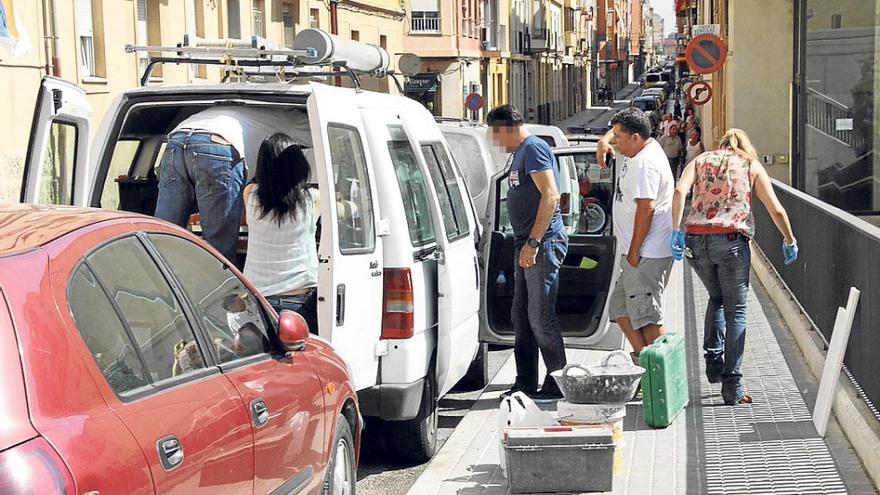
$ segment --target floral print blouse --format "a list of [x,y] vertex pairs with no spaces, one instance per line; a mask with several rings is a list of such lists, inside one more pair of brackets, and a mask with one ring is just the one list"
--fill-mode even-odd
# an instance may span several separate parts
[[691,208],[685,222],[687,231],[704,233],[719,232],[739,232],[751,238],[753,231],[753,218],[751,208],[751,185],[750,176],[751,160],[736,153],[730,148],[704,152],[695,159],[695,179],[692,191]]

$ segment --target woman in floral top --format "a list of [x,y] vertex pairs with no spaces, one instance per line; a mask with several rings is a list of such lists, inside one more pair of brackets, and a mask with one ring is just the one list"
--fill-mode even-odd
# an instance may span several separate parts
[[753,402],[742,386],[740,368],[745,343],[746,311],[750,266],[750,239],[753,233],[751,199],[753,190],[764,205],[784,238],[783,247],[786,265],[794,262],[797,256],[797,246],[787,214],[775,194],[769,177],[747,135],[740,129],[731,129],[723,136],[719,149],[701,154],[686,166],[674,193],[672,211],[674,227],[680,226],[686,196],[692,192],[691,207],[683,230],[677,227],[672,236],[672,254],[678,261],[686,256],[710,294],[704,325],[704,346],[707,378],[710,383],[722,382],[722,394],[725,404],[732,405]]

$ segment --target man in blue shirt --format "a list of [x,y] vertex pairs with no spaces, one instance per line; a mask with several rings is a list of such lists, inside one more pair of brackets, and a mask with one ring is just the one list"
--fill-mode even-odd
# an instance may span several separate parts
[[[558,272],[568,249],[568,239],[564,229],[559,204],[559,166],[548,144],[524,129],[522,115],[512,105],[503,105],[493,109],[487,117],[491,137],[494,142],[513,154],[508,175],[507,210],[514,234],[515,263],[514,297],[512,307],[512,318],[515,334],[514,353],[518,377],[508,394],[518,391],[524,391],[537,402],[558,400],[563,397],[550,373],[567,365],[561,329],[555,310],[558,287]],[[541,352],[548,371],[538,394],[538,348]]]

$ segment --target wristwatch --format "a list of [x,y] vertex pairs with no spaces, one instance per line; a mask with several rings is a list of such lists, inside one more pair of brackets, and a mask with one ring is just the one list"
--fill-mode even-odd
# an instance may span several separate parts
[[532,238],[527,239],[527,244],[531,247],[537,249],[540,245],[540,241],[536,239]]

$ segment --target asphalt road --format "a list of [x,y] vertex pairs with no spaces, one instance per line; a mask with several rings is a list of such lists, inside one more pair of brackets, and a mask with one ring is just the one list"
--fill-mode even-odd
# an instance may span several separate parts
[[[395,458],[394,453],[385,448],[375,428],[371,431],[369,422],[363,434],[363,448],[358,471],[357,493],[368,495],[404,495],[426,467],[428,463],[412,466]],[[473,404],[479,397],[482,391],[462,392],[453,390],[438,403],[440,409],[438,439],[441,445],[451,434]],[[489,377],[494,377],[512,353],[512,348],[490,348],[489,357]]]

